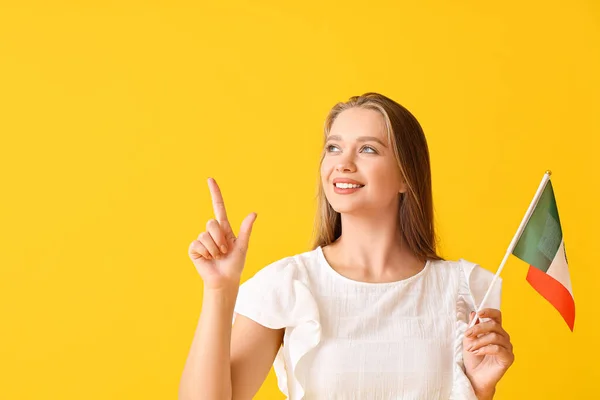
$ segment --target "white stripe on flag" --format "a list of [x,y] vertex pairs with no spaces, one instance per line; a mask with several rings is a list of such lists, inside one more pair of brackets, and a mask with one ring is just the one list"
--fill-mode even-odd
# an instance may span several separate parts
[[554,278],[566,288],[571,294],[573,296],[571,284],[569,271],[564,249],[564,242],[561,238],[561,242],[558,250],[548,270],[547,269],[547,274]]

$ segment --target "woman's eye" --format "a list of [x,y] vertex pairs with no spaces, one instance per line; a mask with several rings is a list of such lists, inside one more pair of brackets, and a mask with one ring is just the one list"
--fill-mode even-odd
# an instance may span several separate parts
[[377,153],[375,149],[373,147],[369,146],[364,146],[363,149],[368,149],[372,150],[375,155]]
[[[368,149],[372,151],[369,151],[366,153],[377,154],[377,152],[373,147],[366,145],[368,146],[364,146],[361,150]],[[333,145],[327,145],[326,147],[326,151],[328,152],[332,152],[333,150],[330,149],[338,149],[337,146]]]

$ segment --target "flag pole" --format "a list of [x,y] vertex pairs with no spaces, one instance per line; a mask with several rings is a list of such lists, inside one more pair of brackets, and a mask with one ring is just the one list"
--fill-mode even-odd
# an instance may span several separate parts
[[551,171],[547,170],[544,175],[524,217],[521,222],[519,227],[511,242],[497,271],[485,294],[485,295],[476,311],[475,318],[470,322],[469,329],[473,326],[479,318],[478,313],[483,307],[483,305],[487,299],[508,258],[512,252],[533,212],[534,209],[544,189],[546,184],[549,180],[551,175]]

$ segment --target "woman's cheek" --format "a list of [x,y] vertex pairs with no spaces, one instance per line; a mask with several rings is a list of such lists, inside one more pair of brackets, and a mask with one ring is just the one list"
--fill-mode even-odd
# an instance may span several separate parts
[[320,170],[322,179],[325,183],[328,180],[331,174],[332,169],[330,164],[331,163],[326,160],[324,160],[321,166],[321,168]]

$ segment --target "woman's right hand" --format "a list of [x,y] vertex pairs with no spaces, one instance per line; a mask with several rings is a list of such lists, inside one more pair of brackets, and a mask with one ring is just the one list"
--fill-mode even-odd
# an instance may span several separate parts
[[257,216],[256,212],[250,214],[243,220],[237,239],[235,236],[228,221],[225,207],[220,189],[215,180],[209,177],[208,183],[216,219],[207,220],[206,231],[201,233],[189,246],[189,255],[198,272],[202,278],[206,289],[235,289],[239,286],[248,248],[249,240],[254,221]]

